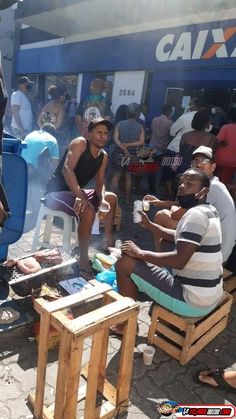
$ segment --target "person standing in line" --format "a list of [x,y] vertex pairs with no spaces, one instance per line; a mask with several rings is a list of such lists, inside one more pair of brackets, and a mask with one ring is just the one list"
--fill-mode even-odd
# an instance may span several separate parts
[[28,93],[30,92],[33,82],[26,76],[21,76],[18,81],[18,90],[14,92],[11,96],[11,103],[12,117],[11,126],[13,134],[18,138],[23,139],[28,133],[32,131],[33,125],[33,117],[32,110],[30,102],[28,98]]
[[66,98],[66,89],[62,86],[55,86],[53,85],[49,87],[48,92],[51,98],[52,98],[49,102],[45,104],[40,113],[38,120],[38,125],[41,129],[45,123],[53,124],[56,130],[62,129],[64,123],[65,111],[64,105]]
[[200,110],[201,106],[201,104],[199,98],[192,98],[190,101],[190,112],[183,114],[175,121],[171,127],[170,132],[171,137],[175,137],[173,139],[168,146],[168,150],[177,153],[179,152],[179,148],[180,142],[182,135],[188,132],[193,130],[192,125],[192,121],[194,116],[196,112]]
[[222,126],[217,136],[217,141],[219,146],[217,147],[216,156],[217,174],[219,177],[220,181],[227,185],[233,184],[235,173],[236,175],[236,108],[231,108],[228,115],[230,122]]
[[[162,109],[162,112],[160,116],[153,118],[151,125],[151,132],[150,147],[153,149],[154,159],[158,161],[160,157],[165,153],[170,140],[170,129],[173,123],[171,118],[172,112],[172,105],[165,104]],[[148,175],[149,191],[154,194],[156,189],[155,185],[156,177],[156,173],[152,173]]]
[[137,151],[137,147],[143,146],[144,142],[144,138],[145,134],[142,125],[136,121],[137,116],[139,115],[140,109],[139,105],[135,103],[128,104],[127,116],[127,120],[120,121],[115,127],[113,139],[116,146],[113,152],[112,157],[112,165],[114,170],[114,174],[110,186],[111,191],[116,191],[118,187],[122,172],[125,172],[125,180],[126,198],[126,202],[129,203],[132,187],[132,179],[131,175],[128,170],[128,165],[123,163],[125,160],[129,162],[131,157],[135,155]]
[[151,135],[150,146],[154,148],[155,152],[158,152],[162,154],[166,151],[168,145],[170,140],[170,130],[173,123],[172,118],[171,120],[172,110],[172,106],[167,104],[165,104],[162,109],[162,112],[160,116],[153,118],[151,126]]

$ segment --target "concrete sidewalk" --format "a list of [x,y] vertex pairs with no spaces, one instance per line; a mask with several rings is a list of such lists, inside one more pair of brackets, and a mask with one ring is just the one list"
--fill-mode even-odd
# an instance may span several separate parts
[[[173,400],[183,404],[224,404],[231,403],[236,405],[236,395],[205,387],[194,382],[193,376],[197,370],[224,367],[230,367],[236,369],[236,304],[234,304],[227,329],[209,344],[185,366],[181,366],[178,362],[157,348],[153,364],[148,367],[143,364],[141,350],[146,341],[147,332],[150,320],[148,315],[149,303],[142,303],[139,318],[139,334],[137,338],[134,356],[134,363],[129,413],[121,416],[131,419],[142,418],[156,418],[161,417],[157,410],[158,403],[164,400]],[[0,419],[24,419],[33,417],[25,399],[35,386],[37,359],[37,345],[30,332],[22,336],[17,335],[6,340],[2,339],[0,343]],[[122,231],[114,234],[115,238],[126,239],[131,239],[144,248],[153,248],[153,243],[149,233],[132,222],[132,209],[122,202]],[[21,256],[30,252],[33,234],[33,230],[28,224],[27,231],[17,243],[10,246],[8,257]],[[48,399],[53,398],[55,386],[57,358],[57,351],[50,351],[46,393]],[[120,344],[120,340],[114,337],[110,337],[108,375],[112,377],[117,366]],[[91,255],[100,249],[100,236],[95,236],[92,241],[91,248]],[[58,243],[60,232],[55,237],[55,244]],[[89,349],[89,342],[85,352],[85,359]]]

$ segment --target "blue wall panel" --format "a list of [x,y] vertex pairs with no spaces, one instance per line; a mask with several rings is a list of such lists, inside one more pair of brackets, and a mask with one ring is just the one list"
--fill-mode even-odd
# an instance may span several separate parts
[[193,53],[197,38],[200,30],[208,30],[207,37],[204,47],[203,53],[207,51],[215,42],[213,35],[212,30],[221,28],[226,29],[230,27],[236,27],[236,20],[219,22],[207,23],[199,25],[190,25],[186,27],[170,28],[147,32],[116,37],[107,38],[57,46],[47,47],[41,49],[23,50],[19,51],[17,58],[17,73],[65,73],[93,71],[141,70],[152,70],[166,68],[176,69],[191,68],[208,68],[236,66],[236,57],[230,57],[236,45],[236,34],[235,32],[225,44],[228,54],[228,58],[218,58],[214,56],[210,59],[196,59],[184,60],[180,58],[174,61],[159,62],[156,58],[156,47],[160,40],[167,34],[173,34],[173,45],[165,45],[164,51],[173,50],[183,32],[187,32],[191,34],[191,54]]

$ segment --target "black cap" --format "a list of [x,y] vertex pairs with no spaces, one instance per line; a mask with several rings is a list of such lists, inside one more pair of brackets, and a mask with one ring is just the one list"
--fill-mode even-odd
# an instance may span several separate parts
[[92,120],[91,121],[88,126],[88,130],[89,132],[99,124],[102,124],[107,126],[108,130],[109,131],[113,129],[113,124],[109,121],[101,117],[97,117],[99,118],[96,118]]
[[19,76],[18,83],[21,84],[29,84],[27,85],[31,84],[34,84],[34,82],[30,80],[27,76],[21,76],[20,78]]

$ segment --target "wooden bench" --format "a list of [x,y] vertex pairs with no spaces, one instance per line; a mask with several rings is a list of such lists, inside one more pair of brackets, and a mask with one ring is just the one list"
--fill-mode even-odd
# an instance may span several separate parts
[[223,278],[224,290],[232,295],[233,299],[233,303],[236,302],[236,275],[224,268],[223,273]]
[[[35,308],[40,315],[40,329],[37,372],[36,393],[28,395],[28,401],[34,408],[34,414],[37,419],[69,419],[82,418],[91,419],[100,418],[107,419],[115,417],[119,413],[127,410],[132,370],[134,349],[139,305],[129,298],[123,297],[111,290],[110,286],[106,284],[101,284],[94,280],[91,282],[93,288],[68,296],[52,302],[47,302],[41,298],[35,300]],[[56,388],[55,403],[49,405],[44,402],[45,384],[48,351],[47,346],[49,331],[51,325],[61,333]],[[109,336],[109,326],[123,322],[125,326],[120,353],[120,358],[117,370],[116,388],[106,378],[106,372]],[[99,295],[103,297],[101,307],[72,319],[68,318],[66,311],[77,306],[81,302]],[[84,342],[87,337],[92,337],[92,341],[89,362],[82,368],[82,359],[84,348]],[[81,385],[81,379],[85,379],[85,383]]]
[[148,342],[157,346],[178,360],[183,365],[188,362],[222,331],[226,328],[232,303],[232,296],[225,292],[222,302],[212,312],[205,316],[198,318],[190,318],[177,315],[162,307],[155,305],[153,309],[148,336]]

